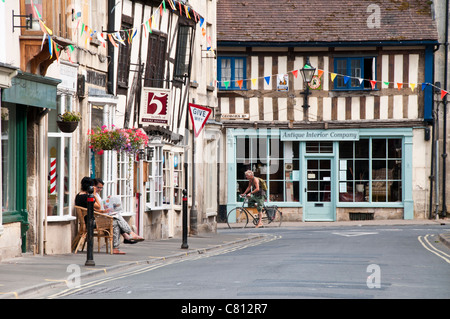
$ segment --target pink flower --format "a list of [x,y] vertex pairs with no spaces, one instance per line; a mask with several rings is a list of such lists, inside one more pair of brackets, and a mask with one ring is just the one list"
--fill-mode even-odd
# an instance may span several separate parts
[[99,155],[103,155],[104,151],[105,150],[100,150],[100,152],[99,150],[97,154]]

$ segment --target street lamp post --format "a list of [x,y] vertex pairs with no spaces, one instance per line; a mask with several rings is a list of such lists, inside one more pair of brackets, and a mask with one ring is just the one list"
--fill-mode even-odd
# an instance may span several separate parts
[[300,94],[304,95],[304,101],[303,108],[307,109],[308,107],[309,109],[308,101],[308,97],[311,93],[309,89],[309,83],[311,82],[316,70],[316,68],[312,67],[309,60],[308,56],[307,59],[306,63],[302,69],[300,69],[304,83],[305,83],[305,91],[301,92]]

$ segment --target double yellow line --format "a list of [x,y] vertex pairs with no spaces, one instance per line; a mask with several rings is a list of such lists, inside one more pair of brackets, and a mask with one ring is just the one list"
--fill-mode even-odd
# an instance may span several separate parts
[[429,251],[434,254],[446,261],[446,262],[450,264],[450,255],[438,249],[432,245],[428,239],[429,235],[430,237],[432,235],[428,234],[424,236],[418,236],[418,239],[422,246]]

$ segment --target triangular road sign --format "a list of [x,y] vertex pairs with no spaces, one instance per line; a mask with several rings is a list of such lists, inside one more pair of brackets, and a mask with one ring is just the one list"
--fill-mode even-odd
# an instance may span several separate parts
[[189,103],[189,110],[191,117],[192,122],[194,129],[195,137],[198,137],[205,124],[209,117],[212,111],[211,109],[201,106],[195,104]]

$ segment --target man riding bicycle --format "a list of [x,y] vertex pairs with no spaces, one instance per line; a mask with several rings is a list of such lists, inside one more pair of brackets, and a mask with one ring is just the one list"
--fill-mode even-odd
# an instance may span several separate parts
[[260,189],[260,184],[259,179],[255,177],[253,171],[249,170],[245,172],[245,176],[249,181],[248,187],[245,191],[241,196],[246,196],[250,197],[248,201],[249,207],[253,207],[256,203],[257,212],[258,210],[259,220],[258,225],[256,225],[256,228],[263,226],[262,221],[262,210],[266,196],[265,192],[261,187]]

